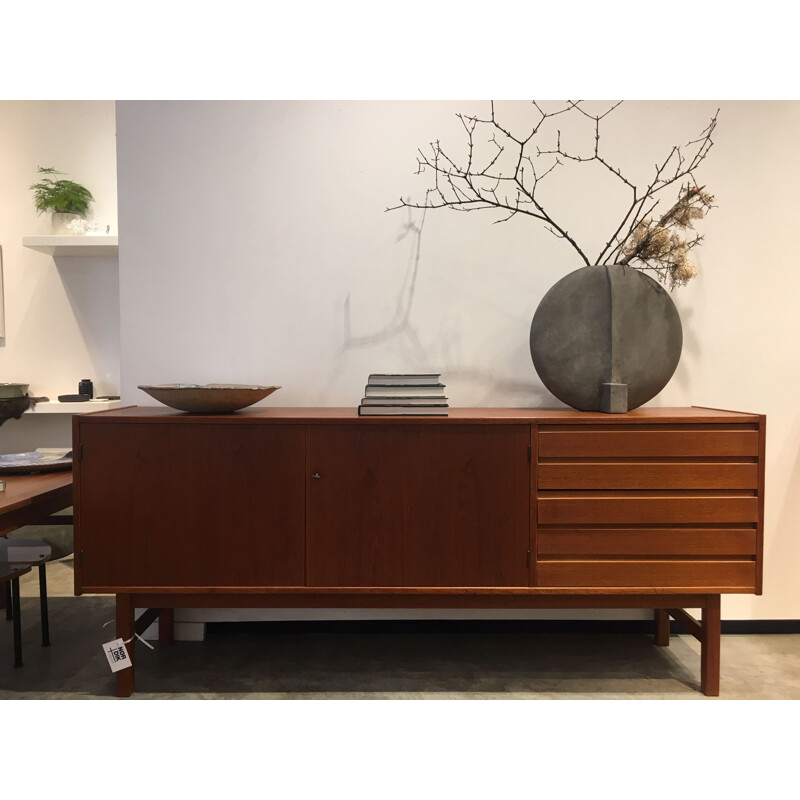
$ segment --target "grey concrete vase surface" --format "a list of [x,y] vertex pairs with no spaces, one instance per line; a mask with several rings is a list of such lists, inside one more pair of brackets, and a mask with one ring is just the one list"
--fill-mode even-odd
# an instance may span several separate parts
[[667,291],[657,282],[642,272],[627,265],[583,267],[565,276],[547,292],[535,312],[531,326],[530,347],[534,366],[545,387],[558,399],[576,409],[589,411],[624,412],[642,405],[658,394],[670,380],[678,364],[682,348],[682,328],[677,310]]

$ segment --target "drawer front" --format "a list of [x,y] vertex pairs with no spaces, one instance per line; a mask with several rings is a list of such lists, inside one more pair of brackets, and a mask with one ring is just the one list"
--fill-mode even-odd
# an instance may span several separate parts
[[739,489],[756,490],[758,485],[758,465],[754,463],[732,463],[710,462],[701,463],[686,461],[661,463],[657,462],[617,462],[601,461],[579,462],[553,462],[541,463],[538,468],[538,488],[542,490],[562,490],[579,489],[596,490],[685,489],[689,490],[716,489],[724,490]]
[[598,430],[571,428],[564,426],[542,426],[539,435],[539,458],[577,457],[592,458],[613,457],[620,458],[705,456],[716,457],[754,457],[758,455],[759,437],[757,430],[741,425],[719,430],[703,426],[675,429],[665,426],[647,430],[633,430],[616,427],[612,429]]
[[609,524],[661,524],[756,523],[758,519],[758,499],[754,496],[729,495],[725,496],[684,496],[679,494],[654,496],[633,496],[632,492],[623,496],[607,493],[592,494],[587,492],[584,496],[559,496],[555,493],[539,493],[538,506],[538,521],[540,525]]
[[537,434],[535,553],[535,584],[544,587],[589,587],[651,590],[681,588],[699,591],[760,591],[760,497],[763,481],[760,459],[761,431],[757,423],[711,424],[625,424],[541,425]]
[[538,552],[540,559],[556,557],[577,559],[588,556],[601,556],[622,558],[633,556],[665,557],[670,556],[689,556],[711,558],[718,556],[738,556],[752,558],[756,553],[756,531],[751,528],[580,528],[576,529],[543,529],[538,532]]
[[567,561],[543,561],[538,566],[539,585],[549,587],[597,587],[640,588],[644,590],[656,590],[660,588],[690,588],[703,587],[709,590],[720,589],[743,591],[755,591],[755,562],[727,560],[714,561],[662,560],[590,561],[571,560]]

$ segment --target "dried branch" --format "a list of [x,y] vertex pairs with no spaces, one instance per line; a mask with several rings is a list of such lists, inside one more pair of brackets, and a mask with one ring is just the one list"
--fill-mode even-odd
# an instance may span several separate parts
[[[681,146],[674,146],[663,161],[654,165],[654,171],[648,183],[641,188],[606,158],[602,150],[601,122],[620,106],[621,100],[596,115],[588,112],[581,101],[567,101],[562,108],[547,113],[536,101],[531,101],[537,118],[523,137],[498,121],[493,101],[487,118],[457,114],[467,138],[466,161],[460,162],[446,153],[438,140],[430,144],[430,155],[419,150],[417,174],[433,172],[433,185],[423,202],[416,203],[403,199],[386,211],[402,208],[426,209],[447,208],[460,211],[493,209],[504,213],[495,223],[506,222],[520,214],[537,220],[554,235],[567,241],[586,265],[616,263],[630,264],[639,269],[654,271],[659,279],[673,287],[684,284],[695,272],[685,255],[703,240],[700,236],[686,241],[682,232],[714,206],[712,197],[697,187],[694,174],[713,146],[712,135],[716,127],[719,110],[698,137]],[[630,203],[596,259],[591,261],[569,232],[564,222],[555,218],[537,198],[539,182],[568,162],[580,164],[596,162],[630,193]],[[594,136],[589,151],[582,154],[562,147],[560,128],[556,132],[556,146],[544,150],[535,145],[536,137],[553,118],[565,114],[577,114],[594,121]],[[653,217],[664,190],[677,184],[681,187],[678,201],[654,223]],[[493,146],[488,155],[482,151],[485,144]],[[665,249],[658,251],[653,249],[659,241]],[[668,241],[664,240],[661,230],[667,231]]]
[[684,232],[692,229],[695,221],[703,218],[713,206],[714,198],[705,191],[705,187],[683,186],[677,202],[658,220],[654,222],[648,218],[643,219],[634,230],[631,236],[620,248],[625,254],[618,263],[627,264],[634,262],[633,266],[643,270],[653,270],[662,282],[668,283],[671,289],[685,284],[698,273],[696,267],[689,258],[689,252],[703,241],[703,237],[698,235],[687,239]]

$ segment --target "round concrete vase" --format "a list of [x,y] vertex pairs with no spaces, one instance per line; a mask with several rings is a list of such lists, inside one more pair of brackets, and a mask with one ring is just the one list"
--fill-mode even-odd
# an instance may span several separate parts
[[535,369],[546,388],[559,400],[578,410],[623,413],[643,405],[659,393],[672,377],[680,359],[682,347],[682,327],[677,310],[667,291],[657,282],[642,272],[629,266],[613,265],[583,267],[565,276],[546,293],[534,314],[530,335],[530,350]]

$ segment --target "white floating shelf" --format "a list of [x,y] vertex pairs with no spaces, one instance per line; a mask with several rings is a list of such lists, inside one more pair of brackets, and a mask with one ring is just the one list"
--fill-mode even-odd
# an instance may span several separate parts
[[83,414],[113,409],[121,407],[121,400],[102,401],[98,400],[80,402],[41,402],[36,404],[35,409],[26,411],[25,414]]
[[102,256],[118,255],[118,237],[109,235],[42,235],[23,237],[23,246],[46,254],[53,257]]

